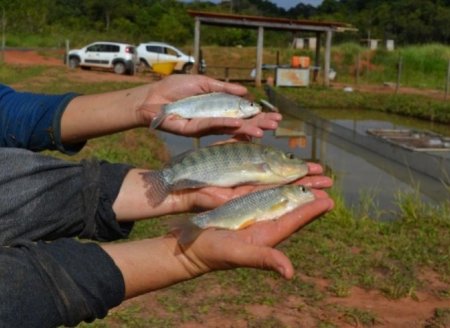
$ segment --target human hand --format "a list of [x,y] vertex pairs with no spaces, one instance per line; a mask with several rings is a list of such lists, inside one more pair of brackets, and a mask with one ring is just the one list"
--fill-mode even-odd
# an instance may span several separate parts
[[286,214],[277,220],[256,223],[247,228],[238,231],[206,229],[186,249],[178,244],[177,237],[172,234],[160,237],[122,243],[103,244],[101,246],[111,257],[121,272],[125,286],[125,298],[130,298],[148,292],[167,287],[179,282],[191,279],[211,271],[245,267],[274,270],[287,279],[292,278],[294,271],[291,261],[281,252],[273,247],[333,207],[333,202],[323,190],[313,190],[316,199]]
[[[169,103],[188,97],[205,93],[218,92],[224,92],[240,96],[244,96],[247,92],[246,88],[240,85],[236,84],[222,82],[202,75],[172,75],[152,85],[143,104],[138,108],[137,113],[140,118],[146,125],[150,125],[151,120],[156,116],[161,109],[162,105]],[[223,118],[204,118],[182,119],[169,116],[162,123],[159,129],[179,135],[194,137],[211,134],[246,135],[254,137],[261,137],[264,130],[272,130],[277,128],[278,124],[282,117],[277,113],[261,113],[249,119]]]
[[[333,207],[333,202],[322,189],[332,186],[332,179],[321,175],[323,170],[319,164],[308,163],[309,175],[293,183],[301,184],[314,188],[315,200],[300,207],[276,220],[261,222],[239,231],[206,229],[186,249],[179,245],[176,235],[171,234],[161,237],[125,243],[101,245],[113,259],[121,271],[126,285],[126,298],[169,286],[175,283],[193,278],[213,270],[228,269],[239,267],[248,267],[275,270],[288,279],[293,276],[294,270],[291,262],[283,253],[273,247],[310,222]],[[187,190],[174,193],[156,208],[150,208],[145,197],[138,198],[146,193],[140,189],[140,170],[132,170],[125,188],[121,189],[119,204],[115,203],[115,211],[119,221],[187,211],[194,207],[211,208],[216,207],[231,199],[267,186],[243,186],[232,188],[219,188],[211,187],[194,190]]]
[[195,241],[187,247],[177,245],[175,252],[177,258],[186,269],[188,276],[195,277],[210,271],[246,267],[272,270],[277,272],[287,279],[293,278],[294,270],[293,266],[288,257],[274,247],[294,233],[324,213],[332,209],[335,204],[324,191],[314,190],[315,200],[300,207],[276,220],[256,223],[247,228],[238,231],[209,229],[202,231]]

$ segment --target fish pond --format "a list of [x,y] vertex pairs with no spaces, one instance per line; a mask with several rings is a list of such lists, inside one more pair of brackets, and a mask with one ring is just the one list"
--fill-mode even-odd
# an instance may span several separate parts
[[[447,126],[372,111],[339,109],[310,111],[277,94],[269,100],[278,107],[283,115],[283,120],[276,131],[267,131],[262,139],[257,141],[293,153],[306,160],[321,163],[326,169],[326,174],[332,176],[335,182],[335,192],[343,198],[347,206],[358,210],[362,209],[381,219],[389,219],[392,212],[396,210],[400,198],[410,194],[416,194],[421,201],[438,204],[450,199],[450,150],[414,151],[391,143],[370,133],[374,130],[398,131],[426,131],[439,134],[445,138],[450,137],[450,133]],[[205,146],[226,139],[226,136],[212,136],[204,137],[199,140],[160,133],[160,137],[164,140],[172,156],[179,154],[199,146]]]

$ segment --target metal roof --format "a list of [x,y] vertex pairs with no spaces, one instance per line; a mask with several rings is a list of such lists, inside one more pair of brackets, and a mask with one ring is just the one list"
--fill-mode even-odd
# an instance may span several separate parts
[[201,22],[209,25],[234,26],[251,28],[255,28],[261,26],[267,29],[300,31],[298,30],[307,31],[322,32],[331,30],[335,32],[352,31],[357,30],[351,25],[346,23],[338,22],[303,20],[296,20],[285,18],[269,17],[257,16],[241,15],[211,12],[196,11],[188,10],[188,14],[200,20]]

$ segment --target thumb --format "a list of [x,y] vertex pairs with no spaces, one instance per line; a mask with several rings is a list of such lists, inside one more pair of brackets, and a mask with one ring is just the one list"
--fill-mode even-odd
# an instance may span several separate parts
[[242,249],[237,249],[232,256],[232,262],[239,266],[270,270],[277,272],[287,279],[291,279],[294,273],[294,269],[291,262],[287,256],[279,250],[265,246],[247,245],[245,251]]

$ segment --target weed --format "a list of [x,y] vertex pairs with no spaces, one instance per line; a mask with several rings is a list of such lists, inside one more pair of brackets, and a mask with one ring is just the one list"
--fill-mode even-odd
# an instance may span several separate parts
[[442,328],[449,327],[450,325],[450,308],[439,308],[435,309],[434,314],[432,318],[428,319],[424,327],[427,328]]
[[248,320],[248,328],[278,328],[287,327],[280,320],[273,316],[270,316],[266,318],[253,318],[252,320]]
[[343,314],[344,321],[357,327],[371,327],[378,323],[377,317],[369,311],[365,311],[357,308],[337,307],[338,311]]

